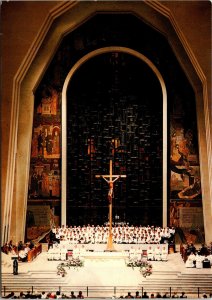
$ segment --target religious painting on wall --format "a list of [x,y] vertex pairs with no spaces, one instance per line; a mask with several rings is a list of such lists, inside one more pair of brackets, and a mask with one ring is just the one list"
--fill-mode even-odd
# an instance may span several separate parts
[[60,129],[58,125],[54,126],[52,124],[50,125],[42,125],[40,124],[37,128],[33,128],[32,149],[31,153],[31,157],[36,158],[39,156],[41,157],[48,158],[60,158]]
[[39,199],[57,197],[55,198],[60,198],[60,137],[61,133],[60,130],[61,126],[60,113],[60,92],[55,87],[51,86],[41,86],[35,96],[35,101],[34,120],[32,132],[31,157],[29,180],[29,199]]
[[55,160],[50,161],[49,160],[47,164],[40,161],[36,162],[32,162],[30,171],[29,184],[29,198],[32,199],[37,199],[49,197],[51,198],[54,197],[60,198],[60,173],[58,160],[54,159]]
[[[50,213],[48,211],[52,209],[52,206],[55,201],[60,201],[61,195],[61,173],[60,169],[61,161],[60,141],[61,133],[61,113],[60,109],[61,95],[60,89],[52,83],[48,85],[41,85],[35,93],[34,116],[32,132],[31,153],[31,157],[29,174],[27,222],[26,221],[27,233],[27,239],[30,239],[33,235],[34,239],[38,234],[41,234],[50,228],[51,218],[47,217]],[[32,222],[32,218],[29,218],[30,215],[34,217],[34,222]],[[42,222],[39,220],[42,214]],[[46,204],[46,203],[48,203],[48,210]]]
[[179,231],[181,240],[185,242],[204,242],[204,232],[201,187],[201,179],[198,150],[197,131],[194,105],[190,104],[195,100],[191,98],[187,100],[187,104],[194,108],[189,110],[189,114],[182,102],[178,98],[179,106],[176,110],[177,104],[176,100],[171,121],[170,138],[170,225],[182,229]]

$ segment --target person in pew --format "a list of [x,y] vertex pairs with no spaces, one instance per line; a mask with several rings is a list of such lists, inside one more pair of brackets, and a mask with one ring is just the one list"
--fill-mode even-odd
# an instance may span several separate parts
[[56,296],[54,292],[52,292],[48,294],[47,297],[47,298],[54,299],[56,298]]
[[172,296],[172,298],[179,298],[178,294],[176,293],[178,292],[174,292]]
[[202,296],[202,298],[207,298],[207,294],[205,292]]
[[186,294],[184,293],[186,292],[182,292],[179,298],[187,298]]
[[25,299],[30,299],[32,297],[32,293],[31,295],[30,291],[27,291],[27,294],[25,295]]
[[20,299],[25,299],[25,295],[23,291],[21,291],[18,297]]
[[148,292],[144,292],[142,298],[149,298],[148,294],[146,293]]
[[169,298],[169,296],[167,292],[163,295],[162,299],[163,298]]
[[58,292],[57,290],[56,295],[56,299],[61,299],[62,297],[59,290]]
[[125,299],[134,298],[131,294],[131,292],[127,292],[129,293],[125,296]]
[[160,293],[159,291],[156,295],[156,298],[162,298],[161,294]]
[[78,295],[77,296],[78,299],[84,299],[84,297],[82,293],[82,291],[79,291]]
[[139,291],[136,291],[135,296],[135,298],[142,298],[139,293]]
[[12,292],[5,297],[5,298],[12,299],[14,298],[15,294],[16,293]]
[[75,299],[76,298],[76,294],[75,296],[74,291],[71,291],[70,299],[71,297],[71,299]]
[[47,297],[47,293],[44,291],[42,291],[41,295],[41,299],[46,299]]

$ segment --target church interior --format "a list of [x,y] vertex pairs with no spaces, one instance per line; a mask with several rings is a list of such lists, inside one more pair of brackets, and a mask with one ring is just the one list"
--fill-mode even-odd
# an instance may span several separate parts
[[3,298],[157,298],[212,298],[212,128],[211,75],[211,1],[95,1],[2,1],[1,8],[1,179],[1,293]]

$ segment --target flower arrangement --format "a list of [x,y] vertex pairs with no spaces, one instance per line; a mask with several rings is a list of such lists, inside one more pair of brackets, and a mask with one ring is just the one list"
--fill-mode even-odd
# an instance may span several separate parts
[[140,271],[144,277],[149,276],[152,274],[152,265],[150,263],[146,262],[146,265],[145,265],[141,267],[140,266]]
[[73,258],[72,256],[71,260],[70,258],[66,264],[66,266],[70,268],[71,267],[80,267],[84,266],[84,262],[77,257],[78,258]]
[[57,268],[57,275],[61,275],[63,278],[67,273],[63,265],[63,263],[62,263],[58,265]]
[[57,275],[61,275],[63,278],[67,273],[65,269],[65,267],[69,268],[70,270],[70,267],[80,267],[84,266],[84,262],[78,258],[72,258],[70,259],[66,262],[64,262],[60,263],[57,267]]
[[128,267],[132,267],[134,270],[134,267],[139,267],[141,273],[144,277],[149,276],[152,274],[152,264],[150,263],[146,260],[130,259],[129,259],[126,264]]

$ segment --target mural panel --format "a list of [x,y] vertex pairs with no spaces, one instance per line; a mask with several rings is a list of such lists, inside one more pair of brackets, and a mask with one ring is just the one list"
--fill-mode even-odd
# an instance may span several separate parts
[[[195,117],[195,107],[190,104],[195,100],[191,98],[187,101],[191,106],[191,108],[188,115],[185,105],[183,106],[182,101],[176,101],[172,108],[174,113],[171,120],[170,141],[170,225],[181,229],[179,232],[181,239],[185,242],[203,242],[204,237],[202,203],[201,184],[201,179],[199,161],[197,135],[197,131]],[[179,103],[179,107],[176,111],[176,107]]]
[[[47,212],[47,206],[51,213],[56,201],[60,201],[61,195],[61,176],[60,172],[61,158],[60,142],[61,130],[61,111],[60,107],[61,101],[61,93],[59,88],[52,85],[41,85],[38,89],[35,95],[34,118],[32,132],[31,154],[31,158],[29,174],[28,202],[27,219],[26,225],[27,227],[27,239],[36,238],[44,232],[49,230],[52,220]],[[37,213],[42,211],[42,223],[40,220],[41,213]]]

